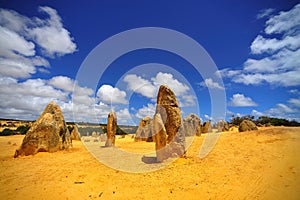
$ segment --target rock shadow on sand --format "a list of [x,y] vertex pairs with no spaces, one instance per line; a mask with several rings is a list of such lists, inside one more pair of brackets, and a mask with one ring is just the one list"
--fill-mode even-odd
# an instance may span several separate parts
[[156,157],[152,156],[144,156],[146,155],[142,156],[141,161],[146,164],[157,164],[158,163]]

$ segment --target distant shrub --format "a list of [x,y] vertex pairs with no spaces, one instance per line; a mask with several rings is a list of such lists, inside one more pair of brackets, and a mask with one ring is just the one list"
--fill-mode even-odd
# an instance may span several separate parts
[[67,126],[68,129],[70,133],[73,131],[74,127],[72,126]]
[[22,134],[20,135],[25,135],[30,128],[31,127],[27,125],[25,126],[19,126],[16,130],[15,132]]
[[0,136],[5,136],[14,135],[15,133],[15,131],[7,128],[5,128],[0,134]]
[[266,116],[261,116],[257,118],[259,119],[254,120],[254,116],[248,115],[240,117],[238,116],[236,117],[232,116],[231,120],[231,124],[238,125],[244,120],[246,120],[244,119],[252,121],[256,124],[260,124],[265,125],[270,124],[274,126],[300,126],[300,123],[294,120],[289,121],[289,120],[281,118],[270,117]]
[[8,128],[5,128],[1,133],[0,131],[0,136],[5,136],[14,135],[21,134],[23,135],[27,133],[27,132],[30,128],[31,127],[27,125],[25,126],[21,125],[23,126],[19,126],[16,130],[12,130]]

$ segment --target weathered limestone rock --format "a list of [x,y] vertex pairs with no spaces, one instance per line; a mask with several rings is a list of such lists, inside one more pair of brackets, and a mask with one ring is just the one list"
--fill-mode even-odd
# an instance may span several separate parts
[[173,91],[168,87],[164,85],[161,85],[158,92],[157,101],[156,113],[160,114],[166,129],[168,137],[167,138],[167,143],[169,143],[174,140],[175,136],[177,133],[180,127],[181,123],[181,113],[177,99]]
[[254,130],[258,130],[257,126],[252,121],[248,120],[244,120],[240,123],[239,128],[239,132],[242,132]]
[[107,139],[105,145],[107,147],[114,146],[115,144],[115,138],[117,126],[117,117],[115,112],[113,111],[112,111],[108,114],[107,129]]
[[145,116],[147,117],[142,118],[139,124],[139,126],[136,132],[135,137],[135,141],[144,141],[151,142],[153,141],[152,134],[152,121],[150,117],[149,116]]
[[217,124],[217,126],[218,132],[222,132],[229,131],[229,124],[223,120],[219,120]]
[[16,150],[14,157],[22,156],[33,155],[39,152],[53,152],[64,149],[67,149],[72,146],[70,133],[68,129],[64,120],[64,117],[60,108],[54,101],[53,101],[48,104],[43,112],[38,119],[34,122],[29,130],[28,130],[20,148]]
[[164,85],[162,85],[159,90],[157,98],[157,102],[156,113],[153,120],[153,132],[155,136],[156,147],[157,161],[160,162],[170,157],[175,157],[182,156],[185,152],[185,136],[183,131],[179,131],[181,124],[181,113],[177,99],[175,95],[171,89]]
[[209,121],[206,122],[205,121],[202,127],[202,133],[208,133],[212,131],[211,128],[211,122]]
[[155,146],[156,150],[157,162],[161,162],[169,157],[166,155],[165,148],[167,144],[167,133],[160,114],[158,113],[154,115],[153,120],[153,131],[156,133],[154,137],[155,137]]
[[71,132],[71,136],[72,140],[81,140],[79,130],[78,132],[78,128],[76,124],[75,126],[74,124],[73,129]]
[[195,136],[193,135],[201,136],[201,121],[199,117],[195,114],[191,113],[185,119],[184,117],[183,123],[183,127],[182,131],[186,132],[185,133],[185,136]]

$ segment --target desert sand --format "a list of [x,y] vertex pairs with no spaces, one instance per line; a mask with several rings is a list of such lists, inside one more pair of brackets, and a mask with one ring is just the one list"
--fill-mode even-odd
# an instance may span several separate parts
[[[239,133],[235,131],[222,133],[219,138],[213,150],[203,159],[199,159],[199,151],[206,134],[195,137],[187,152],[186,158],[180,158],[159,170],[146,173],[129,173],[111,168],[101,163],[87,151],[86,147],[79,141],[73,141],[73,149],[66,151],[61,151],[53,153],[41,152],[33,156],[13,158],[14,152],[20,146],[24,136],[14,136],[0,137],[0,199],[300,199],[300,128],[272,127],[249,132]],[[150,153],[154,150],[154,143],[140,142],[134,142],[130,135],[121,139],[118,135],[115,147],[129,152]],[[91,141],[95,148],[100,148],[101,144]],[[148,162],[149,168],[158,164]],[[122,162],[122,165],[130,165],[130,162]]]

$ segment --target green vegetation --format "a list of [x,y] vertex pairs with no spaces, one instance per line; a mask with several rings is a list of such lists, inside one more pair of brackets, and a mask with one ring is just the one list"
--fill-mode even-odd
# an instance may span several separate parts
[[0,131],[0,136],[18,135],[21,134],[21,135],[25,135],[30,128],[31,127],[27,125],[25,126],[19,126],[16,130],[12,130],[8,128],[5,128],[1,133]]
[[74,128],[73,126],[67,126],[68,129],[70,133],[71,133]]
[[20,135],[25,135],[30,128],[31,127],[27,125],[25,126],[19,126],[16,130],[16,132],[22,134]]
[[279,118],[270,117],[266,116],[261,116],[256,119],[255,121],[254,116],[248,115],[245,116],[240,117],[238,116],[236,117],[232,116],[231,121],[230,123],[235,125],[239,125],[243,120],[248,120],[252,121],[256,124],[266,125],[279,126],[300,126],[300,123],[294,120],[288,121],[290,120]]

